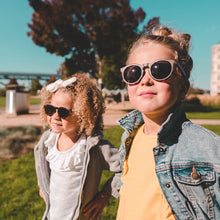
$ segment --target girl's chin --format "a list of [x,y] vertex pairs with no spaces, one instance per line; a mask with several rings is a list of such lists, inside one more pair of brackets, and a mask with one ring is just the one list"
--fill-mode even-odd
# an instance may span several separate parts
[[53,129],[51,130],[55,133],[61,133],[61,131],[58,131]]
[[55,133],[60,133],[62,131],[61,127],[57,127],[51,126],[52,131]]

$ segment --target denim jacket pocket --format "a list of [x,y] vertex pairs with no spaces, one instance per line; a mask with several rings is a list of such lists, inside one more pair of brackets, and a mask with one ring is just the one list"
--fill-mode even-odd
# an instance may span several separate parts
[[215,181],[215,173],[213,168],[211,167],[204,166],[198,165],[191,165],[187,166],[175,168],[174,169],[174,179],[179,182],[184,184],[188,184],[194,186],[199,185],[205,183],[210,183]]
[[213,219],[214,215],[213,213],[214,207],[213,203],[214,189],[214,184],[216,181],[216,176],[213,167],[209,166],[205,164],[188,164],[184,166],[180,166],[173,168],[174,179],[180,190],[191,204],[192,208],[196,214],[197,219],[204,219],[204,213],[208,213],[209,219]]

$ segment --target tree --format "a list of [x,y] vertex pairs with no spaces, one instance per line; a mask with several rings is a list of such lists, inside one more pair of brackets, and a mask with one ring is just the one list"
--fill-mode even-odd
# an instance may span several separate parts
[[[64,57],[65,59],[58,72],[66,76],[68,76],[76,72],[87,72],[96,77],[102,77],[108,89],[109,86],[105,77],[109,78],[109,74],[113,78],[119,88],[122,87],[121,78],[119,69],[126,60],[127,47],[134,38],[137,32],[137,27],[145,19],[145,13],[140,7],[136,12],[129,6],[129,0],[43,0],[29,0],[29,4],[34,10],[32,17],[32,24],[28,24],[30,30],[28,34],[32,39],[34,43],[40,46],[45,47],[48,52]],[[110,63],[114,63],[114,69],[110,74],[108,66]]]
[[33,78],[31,85],[30,92],[32,95],[36,95],[38,90],[39,90],[43,87],[42,86],[40,83],[38,78],[34,79]]
[[190,85],[190,87],[187,94],[189,95],[192,94],[204,94],[205,92],[205,91],[199,88],[195,87],[192,86],[194,85]]
[[160,24],[159,17],[155,17],[151,19],[150,19],[147,24],[147,26],[144,26],[143,29],[143,33],[151,32],[153,28],[156,28],[160,26]]

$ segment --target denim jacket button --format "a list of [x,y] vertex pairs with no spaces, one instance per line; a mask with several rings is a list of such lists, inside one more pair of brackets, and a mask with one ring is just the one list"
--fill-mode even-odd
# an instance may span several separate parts
[[170,188],[170,184],[168,183],[167,182],[165,186],[168,188]]
[[192,179],[196,180],[199,179],[200,176],[199,175],[197,172],[195,167],[193,166],[191,174]]

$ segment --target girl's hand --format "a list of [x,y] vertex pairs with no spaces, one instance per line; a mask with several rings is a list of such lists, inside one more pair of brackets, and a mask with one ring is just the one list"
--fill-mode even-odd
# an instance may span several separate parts
[[89,214],[90,212],[90,215],[89,220],[98,219],[100,219],[102,214],[102,212],[107,203],[109,198],[111,195],[106,193],[100,192],[86,205],[86,206],[83,210],[83,215],[85,216]]

